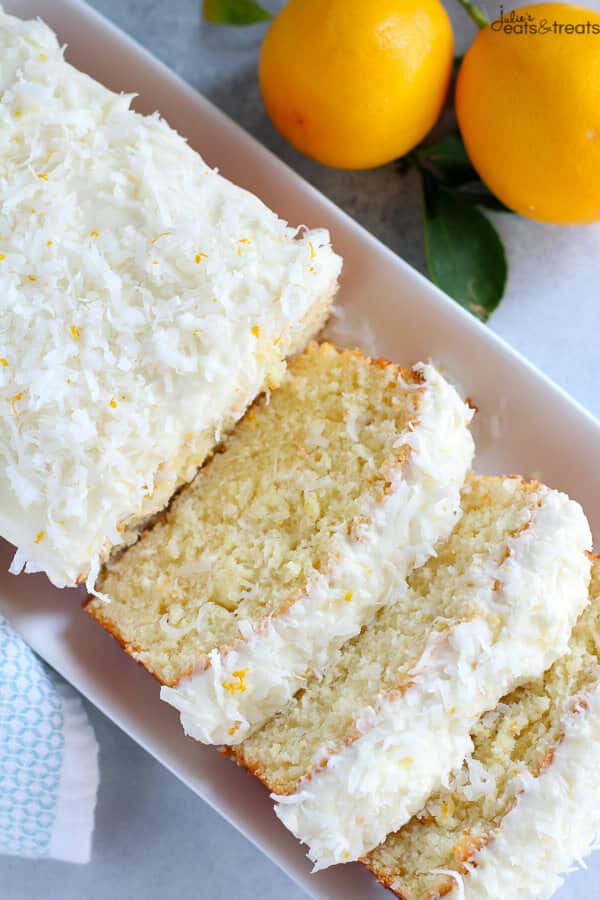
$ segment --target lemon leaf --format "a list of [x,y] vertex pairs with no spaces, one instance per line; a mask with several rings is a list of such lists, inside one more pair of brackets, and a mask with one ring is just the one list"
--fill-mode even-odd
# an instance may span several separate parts
[[478,205],[497,212],[511,213],[514,212],[495,196],[489,190],[481,181],[471,183],[467,183],[459,187],[459,195],[466,200],[473,204]]
[[270,13],[253,0],[203,0],[202,10],[204,19],[211,24],[221,24],[243,26],[266,21],[273,17]]
[[429,173],[421,170],[424,199],[424,227],[426,263],[431,280],[454,299],[482,321],[486,321],[503,296],[507,275],[507,263],[504,248],[498,234],[488,219],[474,206],[465,199],[442,185]]
[[460,190],[461,196],[473,204],[480,205],[495,211],[510,212],[512,211],[493,195],[479,177],[469,158],[459,132],[455,130],[437,143],[417,150],[417,161],[420,167],[426,166],[447,186]]
[[454,131],[435,144],[419,149],[418,154],[419,162],[433,166],[440,177],[450,184],[457,185],[478,180],[479,177],[468,156],[459,132]]
[[458,75],[458,72],[463,61],[465,55],[461,55],[454,58],[453,64],[452,75],[452,81],[455,82]]

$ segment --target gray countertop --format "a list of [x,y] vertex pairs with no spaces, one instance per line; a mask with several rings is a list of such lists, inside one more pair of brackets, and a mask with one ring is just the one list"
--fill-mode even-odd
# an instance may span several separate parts
[[[86,704],[100,743],[101,780],[92,862],[86,866],[0,857],[0,900],[201,900],[226,894],[241,899],[299,900],[306,895],[223,820],[97,711]],[[423,270],[419,186],[412,177],[400,178],[391,165],[365,174],[327,170],[300,156],[278,137],[262,109],[255,77],[257,55],[264,28],[230,29],[202,25],[199,0],[94,0],[92,4],[196,87],[414,266]],[[507,295],[490,324],[592,411],[600,416],[600,343],[598,336],[600,265],[600,225],[581,229],[552,229],[509,216],[497,220],[509,253],[511,272]],[[458,51],[465,50],[474,28],[453,0],[446,0],[456,29]],[[592,900],[600,895],[581,892],[581,874],[575,874],[560,894],[561,900]],[[272,11],[283,4],[264,0]],[[600,862],[593,862],[600,885]]]

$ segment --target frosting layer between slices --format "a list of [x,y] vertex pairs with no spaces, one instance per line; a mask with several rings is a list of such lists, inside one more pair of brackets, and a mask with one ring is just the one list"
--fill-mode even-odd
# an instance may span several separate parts
[[306,845],[317,869],[362,857],[400,827],[422,807],[430,793],[440,787],[472,748],[469,733],[476,718],[522,681],[538,676],[566,651],[572,627],[586,602],[590,565],[584,552],[592,545],[589,526],[579,505],[560,493],[541,486],[528,526],[509,541],[510,555],[500,566],[477,572],[482,560],[474,565],[473,580],[480,585],[478,603],[487,613],[457,626],[444,641],[433,637],[414,671],[411,685],[399,696],[363,711],[357,722],[358,735],[345,748],[327,757],[324,765],[311,771],[290,796],[273,795],[278,817]]
[[[305,596],[281,613],[248,629],[237,648],[211,651],[209,666],[180,681],[175,687],[162,687],[160,696],[179,710],[185,732],[203,742],[237,744],[283,707],[304,683],[308,668],[318,671],[325,667],[333,651],[356,633],[375,610],[388,602],[413,567],[422,565],[435,551],[436,542],[448,536],[460,511],[460,491],[473,454],[473,444],[468,427],[472,414],[456,392],[431,365],[417,367],[425,381],[418,422],[398,438],[398,444],[410,447],[409,462],[402,473],[396,472],[386,499],[363,511],[370,522],[361,532],[360,542],[347,537],[340,538],[338,560],[330,575],[313,579]],[[240,672],[244,672],[243,690],[230,690]],[[352,600],[345,600],[347,585],[352,585]]]

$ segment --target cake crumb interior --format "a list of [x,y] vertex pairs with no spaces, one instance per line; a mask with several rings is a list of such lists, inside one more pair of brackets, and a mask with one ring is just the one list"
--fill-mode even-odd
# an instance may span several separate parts
[[331,344],[314,345],[293,361],[281,387],[252,406],[226,443],[141,540],[105,568],[97,588],[112,599],[109,605],[95,598],[90,604],[93,613],[165,683],[172,684],[193,668],[214,647],[231,644],[242,635],[243,623],[259,621],[300,597],[314,575],[327,570],[338,539],[359,526],[365,509],[384,498],[391,471],[401,465],[408,452],[398,437],[418,416],[421,376],[389,364],[376,363],[356,352],[338,351]]

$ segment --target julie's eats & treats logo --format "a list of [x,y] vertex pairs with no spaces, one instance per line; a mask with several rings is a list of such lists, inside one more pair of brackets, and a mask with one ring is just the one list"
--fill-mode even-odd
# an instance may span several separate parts
[[524,13],[514,10],[506,12],[501,4],[499,16],[490,26],[493,31],[500,32],[509,35],[595,35],[600,36],[600,24],[583,19],[579,22],[562,22],[548,18],[538,18],[530,12]]

